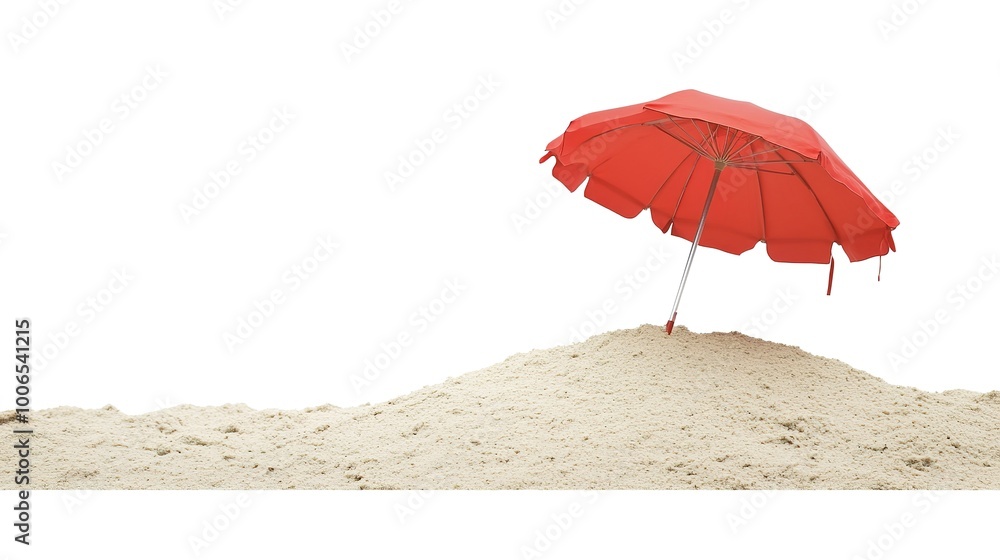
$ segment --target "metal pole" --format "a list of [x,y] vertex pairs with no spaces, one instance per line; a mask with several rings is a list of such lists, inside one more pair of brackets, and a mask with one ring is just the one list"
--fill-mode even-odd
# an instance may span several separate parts
[[707,197],[697,230],[696,231],[674,303],[670,319],[667,323],[665,329],[668,335],[671,334],[677,315],[677,311],[688,276],[693,260],[694,256],[702,235],[709,210],[720,175],[725,166],[725,162],[721,161],[716,161],[714,174],[709,188]]

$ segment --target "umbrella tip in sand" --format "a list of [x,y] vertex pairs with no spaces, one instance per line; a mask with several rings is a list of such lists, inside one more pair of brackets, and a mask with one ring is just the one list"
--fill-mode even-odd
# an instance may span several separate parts
[[672,317],[667,323],[665,327],[665,332],[669,335],[671,334],[675,323],[677,313],[675,312]]

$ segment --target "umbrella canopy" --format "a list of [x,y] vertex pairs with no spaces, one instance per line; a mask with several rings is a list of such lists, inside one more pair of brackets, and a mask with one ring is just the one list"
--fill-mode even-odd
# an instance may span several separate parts
[[896,250],[891,233],[899,220],[871,193],[812,127],[799,119],[769,111],[750,103],[731,100],[687,89],[650,102],[587,114],[571,122],[566,131],[547,146],[542,162],[554,157],[553,176],[573,192],[589,177],[584,196],[629,219],[648,209],[658,229],[693,242],[667,329],[670,333],[695,250],[700,245],[739,255],[763,241],[772,261],[832,264],[832,243],[839,243],[851,261],[863,260]]

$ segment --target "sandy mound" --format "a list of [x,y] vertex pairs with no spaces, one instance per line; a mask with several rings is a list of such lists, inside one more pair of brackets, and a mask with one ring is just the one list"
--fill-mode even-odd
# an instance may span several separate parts
[[843,363],[734,333],[694,334],[680,327],[670,338],[654,325],[596,336],[580,344],[514,355],[504,362],[385,403],[345,409],[327,405],[301,411],[253,410],[240,404],[217,407],[182,406],[131,417],[109,406],[100,410],[61,408],[33,412],[32,484],[34,488],[155,489],[414,489],[520,489],[524,488],[671,489],[803,488],[807,489],[1000,488],[1000,392],[981,394],[962,391],[931,393],[891,385]]

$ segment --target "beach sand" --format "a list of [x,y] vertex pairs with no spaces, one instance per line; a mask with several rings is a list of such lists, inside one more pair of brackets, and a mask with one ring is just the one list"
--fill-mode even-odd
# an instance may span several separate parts
[[[579,344],[513,355],[505,361],[383,403],[346,408],[327,405],[301,410],[254,410],[241,404],[212,407],[179,406],[143,415],[127,416],[110,406],[97,410],[63,407],[32,412],[32,489],[699,489],[1000,489],[1000,391],[983,394],[959,390],[935,393],[891,385],[844,363],[736,333],[694,334],[680,326],[669,338],[659,326],[648,326],[598,335]],[[14,413],[6,412],[0,422],[11,423]]]

